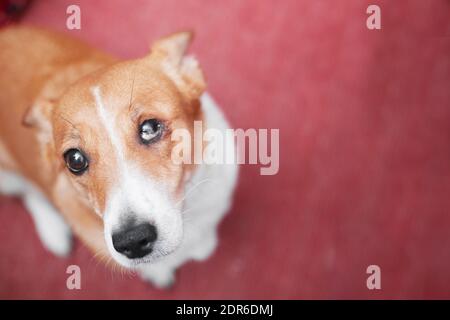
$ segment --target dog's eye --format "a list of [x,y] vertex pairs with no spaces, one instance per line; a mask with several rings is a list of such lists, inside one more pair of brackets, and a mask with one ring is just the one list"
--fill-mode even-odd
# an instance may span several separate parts
[[64,157],[66,164],[66,165],[70,172],[76,175],[80,175],[84,173],[88,167],[89,166],[89,162],[87,158],[81,150],[77,149],[70,149],[64,153]]
[[164,126],[162,122],[156,119],[148,119],[150,120],[146,120],[140,125],[139,132],[140,139],[142,143],[147,144],[153,143],[158,141],[161,137],[163,132]]

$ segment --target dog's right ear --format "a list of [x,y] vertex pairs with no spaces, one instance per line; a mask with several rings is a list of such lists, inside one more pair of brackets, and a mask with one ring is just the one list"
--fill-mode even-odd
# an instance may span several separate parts
[[27,127],[36,128],[43,131],[51,132],[51,122],[50,120],[52,116],[53,108],[55,104],[55,101],[48,99],[43,98],[37,100],[34,104],[29,107],[25,113],[22,120],[22,124]]
[[183,31],[162,38],[155,42],[151,49],[151,56],[156,56],[161,58],[161,59],[169,69],[168,73],[172,79],[185,95],[189,98],[194,100],[199,98],[204,91],[206,86],[203,73],[196,59],[192,56],[186,56],[186,52],[193,38],[193,33],[189,31]]

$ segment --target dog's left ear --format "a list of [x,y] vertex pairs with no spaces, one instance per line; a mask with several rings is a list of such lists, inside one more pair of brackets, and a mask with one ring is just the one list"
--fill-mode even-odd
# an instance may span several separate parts
[[198,99],[205,89],[206,85],[202,71],[196,59],[191,56],[185,56],[187,50],[193,38],[193,33],[187,31],[185,32],[179,32],[163,38],[155,42],[151,50],[151,56],[157,55],[161,57],[163,62],[170,70],[168,74],[184,94],[191,99]]
[[51,133],[51,122],[50,120],[52,115],[53,109],[55,102],[50,99],[39,99],[32,105],[31,105],[25,113],[22,120],[22,124],[27,127],[39,129],[43,132]]
[[55,153],[53,138],[53,129],[51,120],[56,103],[49,99],[39,98],[28,109],[23,116],[22,123],[25,127],[28,127],[38,131],[38,140],[41,146],[40,148],[42,164],[41,165],[40,175],[45,179],[52,179],[53,173],[58,167],[58,162],[52,161]]

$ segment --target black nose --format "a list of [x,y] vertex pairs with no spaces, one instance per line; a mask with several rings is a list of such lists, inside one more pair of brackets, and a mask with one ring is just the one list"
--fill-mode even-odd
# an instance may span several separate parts
[[151,252],[153,248],[153,244],[157,238],[157,232],[156,227],[150,224],[147,223],[143,224],[115,232],[112,236],[112,240],[114,248],[120,253],[131,259],[141,258],[145,256]]

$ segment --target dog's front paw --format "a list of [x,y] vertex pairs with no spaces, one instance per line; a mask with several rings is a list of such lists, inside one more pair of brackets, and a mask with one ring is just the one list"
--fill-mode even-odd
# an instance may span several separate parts
[[42,241],[47,249],[54,254],[60,257],[67,257],[72,249],[72,233],[69,227],[63,220],[61,225],[60,223],[55,221],[53,225],[59,224],[59,227],[52,228],[52,232],[49,232],[49,229],[42,232],[38,231]]
[[138,272],[141,278],[146,281],[149,282],[156,287],[160,289],[168,289],[173,286],[175,282],[175,278],[174,271],[169,269],[166,269],[162,267],[158,267],[151,265],[140,268]]
[[192,258],[198,261],[203,261],[210,257],[216,248],[218,243],[217,236],[215,232],[206,235],[206,236],[192,248],[191,255]]
[[45,224],[43,223],[37,223],[36,226],[40,238],[47,250],[60,257],[64,257],[68,256],[71,251],[72,245],[72,235],[71,231],[69,227],[62,218],[58,216],[53,216],[50,222],[48,219]]
[[62,217],[43,197],[35,193],[25,195],[25,205],[29,210],[34,221],[37,232],[45,248],[57,256],[64,257],[70,253],[72,246],[72,233],[70,228]]

